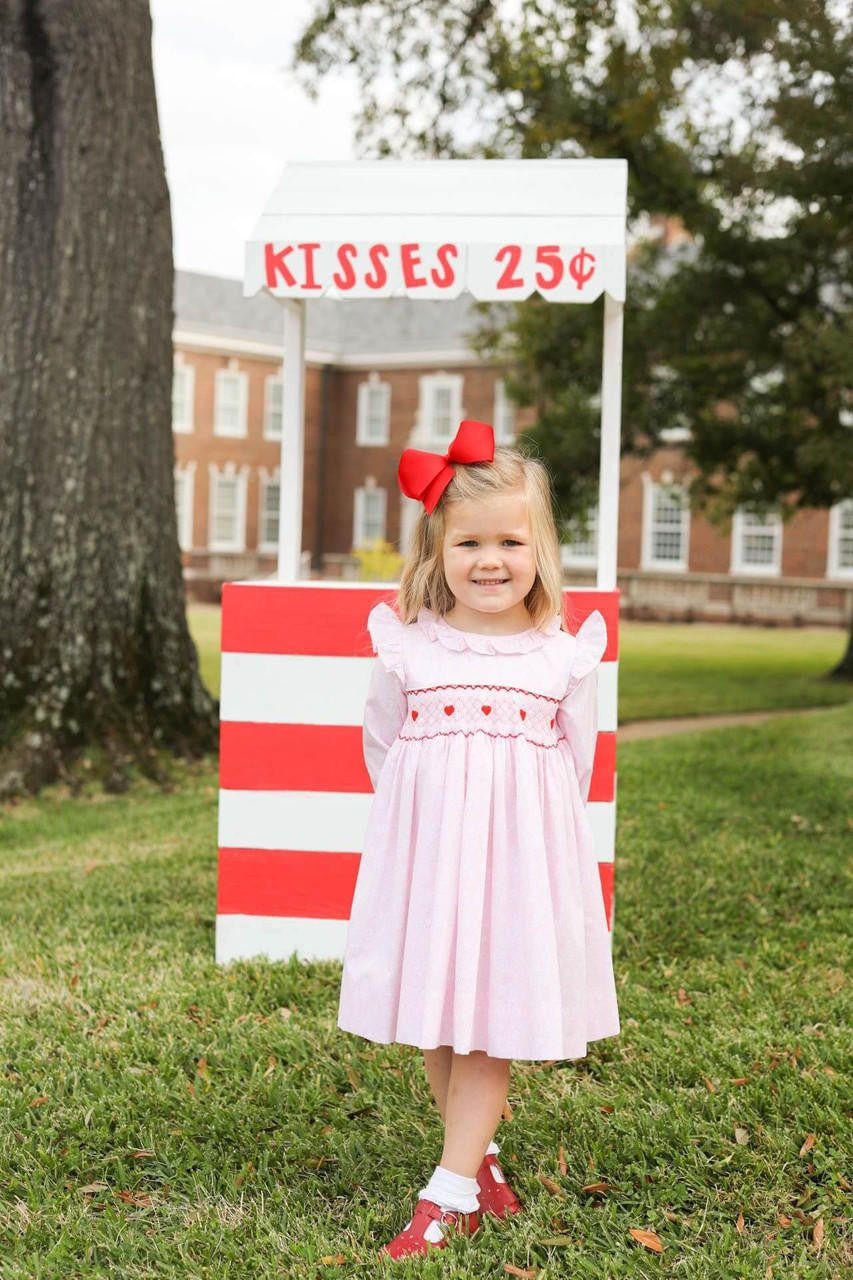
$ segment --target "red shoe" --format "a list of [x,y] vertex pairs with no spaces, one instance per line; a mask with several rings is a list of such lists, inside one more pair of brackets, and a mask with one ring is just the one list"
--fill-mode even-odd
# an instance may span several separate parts
[[491,1213],[501,1218],[509,1214],[515,1214],[521,1211],[523,1205],[510,1187],[495,1154],[487,1153],[476,1175],[479,1188],[478,1198],[481,1213]]
[[479,1217],[477,1212],[467,1213],[450,1209],[443,1210],[433,1201],[422,1198],[417,1201],[413,1216],[400,1233],[377,1251],[379,1256],[388,1255],[396,1259],[416,1254],[425,1254],[434,1249],[446,1247],[448,1233],[455,1230],[460,1234],[472,1235],[479,1227]]

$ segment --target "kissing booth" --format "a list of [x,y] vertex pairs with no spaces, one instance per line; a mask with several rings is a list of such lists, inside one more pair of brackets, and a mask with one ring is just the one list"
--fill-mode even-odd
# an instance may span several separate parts
[[[245,296],[264,290],[282,300],[284,339],[278,571],[273,579],[227,583],[223,588],[218,878],[216,961],[255,957],[341,958],[372,792],[362,755],[362,715],[374,658],[364,622],[377,600],[393,601],[394,584],[302,579],[301,570],[306,297],[455,299],[465,288],[478,300],[519,300],[537,291],[550,302],[590,303],[603,294],[603,344],[596,588],[564,591],[567,618],[575,628],[596,608],[605,616],[609,640],[599,672],[598,734],[588,807],[607,917],[612,937],[614,888],[618,642],[617,542],[623,306],[625,297],[627,164],[624,160],[530,160],[290,162],[246,245]],[[440,446],[416,426],[408,445],[440,452]]]

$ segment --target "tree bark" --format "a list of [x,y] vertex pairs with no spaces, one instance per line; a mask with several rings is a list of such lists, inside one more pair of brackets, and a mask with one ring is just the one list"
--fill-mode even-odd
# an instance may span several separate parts
[[82,749],[95,745],[109,785],[120,786],[131,758],[153,773],[159,748],[196,756],[216,747],[217,706],[202,684],[186,618],[175,509],[171,420],[173,281],[171,217],[157,117],[147,0],[0,0],[0,481],[0,796],[34,788],[65,774]]

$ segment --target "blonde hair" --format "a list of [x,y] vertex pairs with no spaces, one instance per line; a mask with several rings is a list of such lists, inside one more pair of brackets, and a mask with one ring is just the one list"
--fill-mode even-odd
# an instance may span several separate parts
[[422,507],[416,520],[396,599],[397,612],[403,623],[413,622],[422,606],[442,616],[453,608],[455,599],[447,584],[443,568],[443,547],[448,509],[455,501],[484,500],[513,491],[521,491],[526,503],[536,566],[536,578],[524,601],[533,626],[538,626],[558,613],[563,626],[562,578],[558,535],[554,514],[551,477],[544,464],[511,446],[496,446],[492,462],[456,465],[453,476],[431,515]]

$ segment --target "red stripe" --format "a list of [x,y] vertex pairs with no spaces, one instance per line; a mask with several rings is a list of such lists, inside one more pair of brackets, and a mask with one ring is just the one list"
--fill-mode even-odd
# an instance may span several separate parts
[[361,726],[282,724],[225,721],[220,723],[220,784],[222,788],[239,790],[371,792],[372,788],[364,762]]
[[616,764],[616,733],[611,731],[599,731],[597,734],[589,796],[589,801],[612,801],[614,797],[614,779]]
[[222,848],[219,852],[219,866],[217,910],[219,914],[238,914],[303,917],[348,920],[358,871],[360,854],[345,852],[309,852],[289,850],[276,851],[240,848]]
[[[241,848],[221,848],[219,854],[217,914],[240,914],[277,917],[299,917],[321,919],[349,919],[360,857],[357,853],[313,852],[286,850],[276,851]],[[598,863],[609,929],[611,916],[613,867],[611,863]]]
[[599,875],[605,908],[605,912],[608,930],[612,930],[612,916],[614,881],[614,862],[598,862]]
[[[361,727],[224,721],[220,723],[220,786],[225,789],[267,791],[320,791],[368,793],[373,791],[364,762]],[[600,731],[597,736],[589,799],[595,801],[613,800],[616,742],[616,733]]]
[[[372,648],[365,620],[372,607],[382,599],[391,605],[396,595],[396,586],[386,587],[323,586],[274,584],[265,585],[234,582],[223,586],[221,647],[223,652],[290,654],[322,656],[372,656]],[[618,653],[619,591],[564,590],[564,614],[569,628],[573,634],[591,611],[599,609],[606,620],[608,638],[604,661],[614,660]]]

